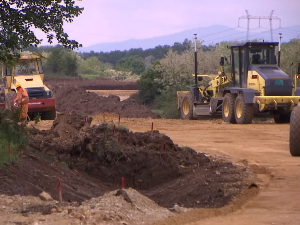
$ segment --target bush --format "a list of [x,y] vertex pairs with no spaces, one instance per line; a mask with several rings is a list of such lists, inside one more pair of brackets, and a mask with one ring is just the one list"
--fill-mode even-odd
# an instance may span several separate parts
[[[13,113],[9,111],[1,111],[0,114],[0,167],[4,165],[6,163],[10,161],[16,161],[17,159],[18,154],[18,150],[21,146],[25,146],[27,144],[27,140],[25,136],[26,134],[26,128],[18,124],[19,118],[19,112],[17,111]],[[8,146],[10,145],[11,147],[11,158],[9,155],[9,151]]]
[[173,88],[171,89],[170,89],[166,92],[162,93],[161,95],[156,97],[155,102],[155,111],[159,113],[161,117],[165,118],[178,119],[180,118],[180,111],[178,111],[177,106],[177,88]]
[[143,104],[151,104],[158,95],[160,95],[160,92],[162,88],[162,84],[156,80],[161,78],[161,73],[157,71],[152,68],[148,68],[141,76],[139,82],[138,80],[138,85],[139,91],[137,95],[138,101]]

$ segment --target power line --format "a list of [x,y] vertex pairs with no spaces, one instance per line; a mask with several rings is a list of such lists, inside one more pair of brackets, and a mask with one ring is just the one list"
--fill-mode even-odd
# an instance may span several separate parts
[[273,31],[272,25],[272,21],[275,20],[279,20],[280,22],[280,28],[281,26],[281,19],[273,15],[274,10],[271,11],[270,16],[253,16],[248,13],[248,10],[244,10],[246,11],[246,16],[243,16],[238,19],[238,25],[239,27],[240,20],[243,19],[247,19],[247,40],[249,40],[249,33],[250,21],[251,19],[255,19],[259,20],[259,28],[260,26],[260,20],[266,20],[266,19],[270,21],[270,27],[271,41],[273,41],[273,35],[272,31]]
[[239,27],[235,27],[235,28],[226,29],[226,30],[214,33],[210,34],[200,37],[199,38],[199,39],[205,37],[206,37],[217,34],[225,32],[238,28]]
[[[221,37],[213,39],[206,41],[204,39],[204,42],[209,42],[223,38],[224,38],[236,35],[243,33],[245,32],[243,31],[241,32],[236,33],[229,35],[228,35]],[[249,29],[251,30],[255,30],[260,28],[252,28],[254,29]]]

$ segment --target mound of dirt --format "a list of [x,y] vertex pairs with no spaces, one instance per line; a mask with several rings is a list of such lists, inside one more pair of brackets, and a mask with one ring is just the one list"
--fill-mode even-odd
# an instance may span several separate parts
[[138,118],[148,118],[146,117],[154,118],[158,118],[159,116],[151,112],[149,108],[144,105],[140,105],[132,99],[127,99],[121,102],[118,96],[111,95],[107,97],[98,96],[96,93],[84,91],[86,90],[82,88],[74,86],[56,86],[52,87],[56,100],[56,107],[57,111],[62,112],[75,112],[82,115],[91,115],[108,112],[118,114],[123,117]]
[[[58,115],[50,130],[42,131],[34,129],[30,130],[30,149],[68,166],[72,170],[96,180],[108,187],[120,187],[121,177],[125,177],[125,186],[136,189],[162,206],[170,208],[176,204],[186,207],[221,207],[225,205],[242,191],[247,185],[246,179],[249,175],[245,168],[238,168],[230,162],[223,160],[216,160],[207,156],[203,153],[198,153],[187,147],[179,147],[167,136],[157,131],[142,133],[133,133],[122,127],[117,127],[113,124],[100,124],[89,127],[84,125],[82,116],[73,113]],[[79,195],[74,198],[74,194],[68,196],[69,201],[87,199],[86,195]],[[74,184],[74,192],[81,189],[76,186],[85,185],[84,180],[82,184],[78,183]],[[97,196],[98,192],[92,193],[93,186],[88,196]],[[31,194],[30,190],[22,190],[29,194]]]

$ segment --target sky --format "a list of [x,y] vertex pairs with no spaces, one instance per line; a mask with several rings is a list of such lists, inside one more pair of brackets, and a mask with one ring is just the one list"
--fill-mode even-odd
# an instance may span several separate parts
[[[69,34],[70,39],[74,39],[80,43],[85,47],[99,43],[115,42],[124,41],[130,39],[143,39],[171,34],[190,29],[201,27],[207,27],[213,25],[225,25],[233,28],[238,27],[238,22],[239,18],[246,15],[245,9],[252,16],[269,16],[272,10],[274,10],[273,15],[281,19],[281,26],[286,27],[300,25],[300,0],[204,0],[102,0],[83,0],[81,1],[76,1],[77,6],[84,7],[83,13],[72,22],[64,25],[65,31]],[[259,28],[258,20],[250,20],[250,29],[256,29],[256,31],[265,31],[269,28],[270,24],[268,20],[261,20],[261,28]],[[243,18],[240,22],[240,29],[245,29],[247,25],[247,20]],[[278,28],[280,25],[278,20],[273,20],[273,29]],[[38,37],[46,39],[38,32]]]

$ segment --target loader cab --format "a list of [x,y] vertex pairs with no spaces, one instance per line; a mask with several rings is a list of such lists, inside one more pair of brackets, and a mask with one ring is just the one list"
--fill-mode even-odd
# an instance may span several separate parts
[[247,42],[243,43],[236,44],[231,46],[232,66],[233,85],[236,87],[247,88],[247,81],[248,71],[251,71],[252,66],[264,64],[265,65],[276,65],[275,47],[279,44],[276,42]]

